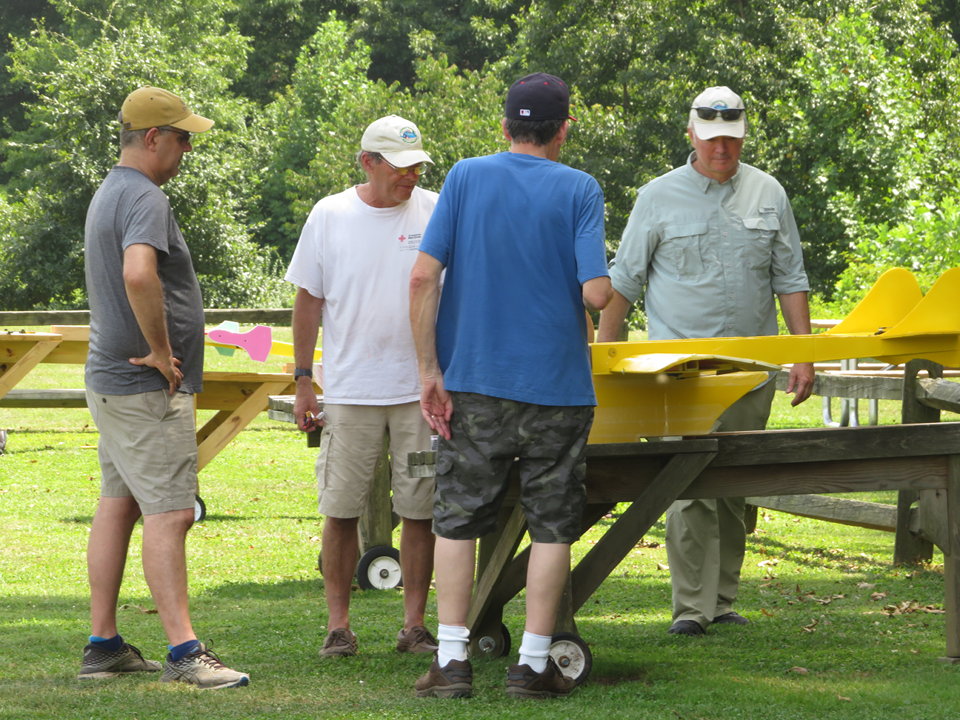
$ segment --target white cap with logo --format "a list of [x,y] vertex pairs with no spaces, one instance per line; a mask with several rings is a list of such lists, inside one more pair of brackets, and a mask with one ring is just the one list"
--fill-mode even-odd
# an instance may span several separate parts
[[363,151],[380,153],[393,167],[408,167],[422,162],[433,163],[432,159],[423,149],[421,136],[416,124],[395,115],[391,115],[379,119],[370,124],[363,134],[360,147]]
[[695,98],[691,106],[689,121],[698,138],[705,140],[721,136],[743,138],[746,131],[744,104],[740,96],[724,85],[708,88]]

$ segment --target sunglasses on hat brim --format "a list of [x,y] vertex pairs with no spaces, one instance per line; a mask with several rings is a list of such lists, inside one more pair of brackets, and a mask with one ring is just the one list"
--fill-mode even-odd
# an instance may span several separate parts
[[734,121],[740,119],[746,109],[741,108],[720,109],[709,107],[696,107],[695,110],[699,119],[710,121],[715,119],[719,116],[724,121]]

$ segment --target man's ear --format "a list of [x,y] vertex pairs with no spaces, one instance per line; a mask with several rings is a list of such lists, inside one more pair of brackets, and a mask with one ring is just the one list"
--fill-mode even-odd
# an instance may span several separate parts
[[143,140],[144,149],[152,150],[157,146],[158,138],[161,133],[158,128],[154,127],[155,128],[149,128],[144,135]]
[[507,126],[507,119],[502,117],[501,121],[501,125],[503,136],[509,141],[513,141],[508,131]]

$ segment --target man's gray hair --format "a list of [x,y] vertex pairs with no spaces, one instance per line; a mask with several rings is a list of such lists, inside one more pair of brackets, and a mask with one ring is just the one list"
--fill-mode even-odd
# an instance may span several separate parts
[[384,161],[384,157],[381,153],[372,151],[361,150],[356,153],[356,161],[362,170],[363,166],[362,158],[364,154],[368,155],[377,165]]
[[120,137],[120,147],[123,148],[141,144],[148,129],[130,130],[121,130]]

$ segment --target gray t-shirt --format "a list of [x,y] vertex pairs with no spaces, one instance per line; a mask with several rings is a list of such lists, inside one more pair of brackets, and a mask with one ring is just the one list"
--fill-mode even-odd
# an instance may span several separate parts
[[123,251],[132,244],[148,244],[157,249],[158,271],[163,290],[168,332],[173,354],[182,360],[183,381],[180,392],[197,393],[202,387],[204,340],[204,319],[202,297],[190,255],[165,194],[146,175],[132,168],[115,166],[109,173],[91,201],[85,223],[85,273],[90,311],[90,337],[85,379],[87,387],[102,394],[126,395],[168,388],[168,381],[156,369],[130,364],[129,358],[147,356],[150,350],[127,299],[123,278]]

